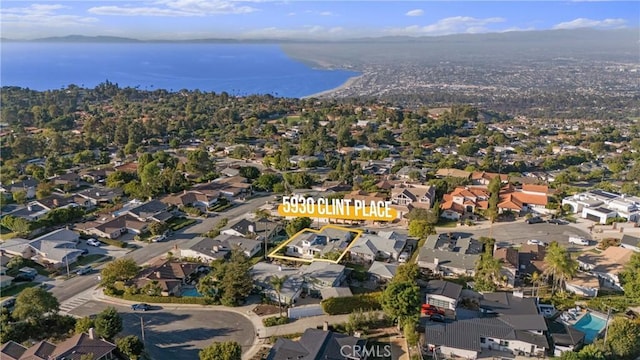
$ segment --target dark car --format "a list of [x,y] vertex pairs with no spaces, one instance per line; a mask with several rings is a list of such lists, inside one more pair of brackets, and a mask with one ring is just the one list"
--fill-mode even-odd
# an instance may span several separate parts
[[430,321],[439,322],[445,322],[445,316],[441,314],[436,313],[431,315],[430,315],[429,319]]
[[16,275],[13,280],[15,282],[29,282],[34,280],[36,276],[35,274],[29,273],[20,273]]
[[545,221],[540,217],[538,216],[527,219],[526,222],[528,224],[533,224],[542,223]]
[[151,306],[145,303],[140,303],[138,304],[133,304],[130,308],[134,311],[139,311],[137,310],[144,311],[150,310]]
[[86,267],[82,267],[78,269],[77,269],[76,273],[79,275],[83,275],[91,273],[93,270],[94,269],[90,266],[84,266]]

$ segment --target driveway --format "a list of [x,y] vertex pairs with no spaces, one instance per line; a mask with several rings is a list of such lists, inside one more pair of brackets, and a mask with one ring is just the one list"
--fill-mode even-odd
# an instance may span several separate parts
[[145,312],[132,312],[130,307],[108,304],[96,301],[90,301],[70,312],[74,315],[85,316],[95,314],[110,306],[114,306],[120,314],[123,320],[123,332],[118,336],[136,335],[142,339],[142,329],[144,329],[144,335],[145,347],[151,359],[189,360],[197,359],[199,350],[214,342],[227,341],[235,341],[241,344],[244,353],[251,347],[255,337],[255,331],[250,321],[240,314],[224,311],[208,309],[178,309],[172,308],[171,304],[164,304],[162,308]]

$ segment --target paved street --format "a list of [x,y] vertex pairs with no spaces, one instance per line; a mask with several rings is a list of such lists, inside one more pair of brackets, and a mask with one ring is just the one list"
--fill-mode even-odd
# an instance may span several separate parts
[[[100,249],[92,249],[93,252],[102,251],[108,252],[111,256],[120,257],[126,256],[133,259],[139,264],[143,264],[159,256],[163,255],[191,239],[208,231],[219,222],[222,217],[228,217],[230,226],[235,220],[240,218],[255,211],[258,207],[263,205],[271,196],[262,196],[251,199],[232,208],[214,217],[203,219],[198,219],[196,224],[177,231],[170,236],[168,241],[156,243],[146,244],[135,250],[127,253],[120,249],[113,247],[102,247]],[[50,290],[58,299],[61,303],[88,289],[95,287],[98,282],[97,277],[98,271],[91,274],[83,276],[78,276],[68,280],[49,281],[48,283],[54,286]],[[103,267],[96,267],[99,270]]]
[[152,359],[192,360],[198,358],[198,350],[216,341],[236,341],[241,344],[245,353],[251,346],[255,337],[253,325],[248,319],[238,313],[209,309],[177,309],[170,304],[159,306],[154,306],[154,309],[146,312],[132,312],[129,306],[115,305],[91,300],[70,311],[75,316],[88,316],[99,312],[110,306],[115,307],[120,313],[123,319],[123,330],[122,335],[136,335],[142,338],[142,328],[144,328],[145,347]]

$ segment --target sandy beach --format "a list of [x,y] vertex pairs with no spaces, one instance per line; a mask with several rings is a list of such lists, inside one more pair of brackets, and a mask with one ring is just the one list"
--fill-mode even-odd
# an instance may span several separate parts
[[345,89],[351,87],[357,81],[365,75],[363,74],[357,76],[351,77],[349,79],[339,86],[331,89],[320,92],[310,95],[302,97],[304,100],[305,98],[322,97],[328,95],[339,90]]

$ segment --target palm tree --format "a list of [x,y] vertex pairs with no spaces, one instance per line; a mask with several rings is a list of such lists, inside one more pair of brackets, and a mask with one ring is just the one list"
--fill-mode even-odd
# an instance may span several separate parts
[[562,289],[565,282],[573,277],[577,271],[578,267],[577,261],[571,258],[566,249],[558,245],[558,242],[553,242],[548,248],[544,260],[546,267],[543,273],[544,276],[548,277],[552,277],[553,281],[552,286],[552,293],[553,295],[558,287]]
[[282,317],[282,313],[281,292],[282,288],[288,277],[286,276],[279,277],[276,275],[272,276],[269,281],[271,285],[276,292],[278,297],[279,315],[281,317]]
[[539,293],[539,286],[542,279],[541,275],[536,271],[535,271],[529,275],[528,278],[531,283],[533,287],[532,295],[537,297]]

